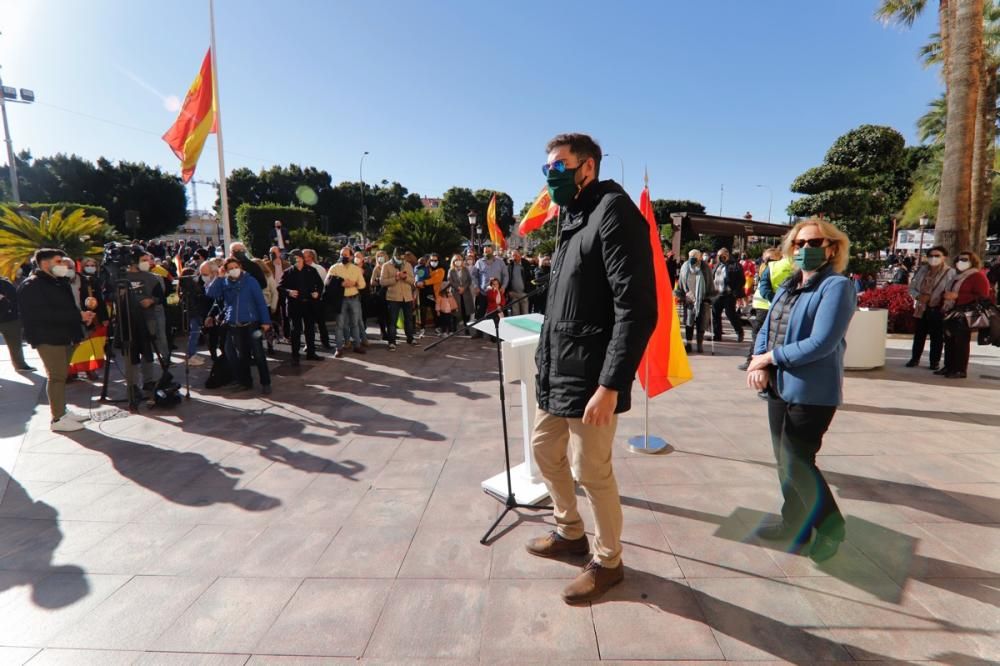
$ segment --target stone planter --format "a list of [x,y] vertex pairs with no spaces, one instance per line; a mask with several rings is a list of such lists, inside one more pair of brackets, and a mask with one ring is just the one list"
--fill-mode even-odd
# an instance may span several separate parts
[[886,358],[886,344],[888,321],[888,310],[880,308],[859,308],[854,315],[851,322],[845,338],[847,345],[844,361],[845,369],[852,370],[864,370],[884,367]]

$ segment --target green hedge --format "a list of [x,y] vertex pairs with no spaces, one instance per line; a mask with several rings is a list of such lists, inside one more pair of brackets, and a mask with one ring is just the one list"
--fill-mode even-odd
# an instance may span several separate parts
[[238,237],[250,250],[253,255],[260,257],[266,256],[270,246],[271,233],[275,220],[280,220],[285,230],[290,233],[293,229],[316,228],[316,216],[314,212],[306,208],[269,204],[259,205],[241,204],[236,213],[236,225]]
[[20,210],[26,208],[32,216],[37,217],[43,212],[50,212],[53,210],[65,209],[68,213],[76,209],[83,209],[86,215],[100,217],[106,224],[109,219],[109,214],[106,208],[98,206],[68,202],[46,203],[26,203],[18,204],[11,202],[7,202],[4,204],[16,210]]

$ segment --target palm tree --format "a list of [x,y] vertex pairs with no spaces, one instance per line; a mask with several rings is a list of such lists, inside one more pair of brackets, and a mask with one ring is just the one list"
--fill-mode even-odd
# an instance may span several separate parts
[[38,248],[52,248],[64,250],[68,256],[79,259],[86,255],[101,254],[102,247],[93,243],[107,234],[108,230],[100,217],[86,215],[83,209],[77,209],[68,215],[62,210],[43,212],[38,219],[20,214],[10,207],[0,205],[0,275],[13,278],[21,266],[29,261]]
[[380,242],[381,247],[391,252],[395,250],[411,250],[418,256],[435,252],[443,255],[449,255],[460,248],[464,239],[462,235],[452,224],[433,212],[421,210],[419,211],[404,211],[389,218],[386,223],[384,232]]

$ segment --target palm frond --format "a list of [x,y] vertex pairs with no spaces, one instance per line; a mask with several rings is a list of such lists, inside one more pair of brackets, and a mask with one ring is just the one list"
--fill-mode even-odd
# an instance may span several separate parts
[[922,13],[926,6],[928,0],[883,0],[876,11],[875,16],[878,20],[887,25],[892,24],[901,25],[908,28],[912,26],[918,16]]
[[85,214],[84,209],[75,209],[67,215],[65,209],[43,212],[37,219],[19,213],[7,206],[0,206],[0,275],[13,278],[20,266],[29,261],[36,250],[45,247],[60,249],[75,259],[88,255],[98,254],[103,250],[91,240],[102,236],[104,224],[100,217]]

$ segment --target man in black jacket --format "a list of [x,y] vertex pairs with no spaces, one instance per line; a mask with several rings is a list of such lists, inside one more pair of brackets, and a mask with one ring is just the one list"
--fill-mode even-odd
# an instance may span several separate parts
[[548,163],[543,167],[552,201],[561,207],[557,245],[549,283],[545,317],[536,354],[538,403],[532,440],[535,458],[552,498],[557,530],[528,542],[526,549],[541,558],[588,554],[590,548],[576,504],[574,475],[590,500],[595,520],[594,557],[561,595],[567,603],[584,603],[597,598],[624,578],[621,557],[622,510],[612,464],[612,449],[618,414],[629,410],[632,381],[657,320],[656,290],[648,224],[623,189],[612,181],[598,181],[602,149],[586,134],[557,135],[548,145]]
[[283,273],[279,288],[287,300],[287,311],[291,326],[291,338],[292,366],[299,366],[300,348],[303,330],[303,321],[306,334],[305,342],[308,360],[321,360],[315,350],[315,339],[314,330],[315,324],[313,303],[319,303],[323,293],[323,284],[317,272],[305,264],[302,251],[295,249],[289,255],[293,265]]
[[53,431],[66,432],[83,429],[82,420],[66,411],[65,388],[72,348],[84,338],[83,324],[90,324],[95,316],[93,311],[81,311],[75,301],[69,282],[65,278],[69,269],[62,263],[64,252],[54,249],[39,249],[34,256],[36,269],[19,287],[17,293],[25,340],[37,349],[47,373],[47,394],[51,410]]
[[23,352],[21,329],[21,324],[17,301],[17,288],[7,279],[0,276],[0,334],[3,338],[12,362],[17,371],[30,371],[35,369],[26,363]]

